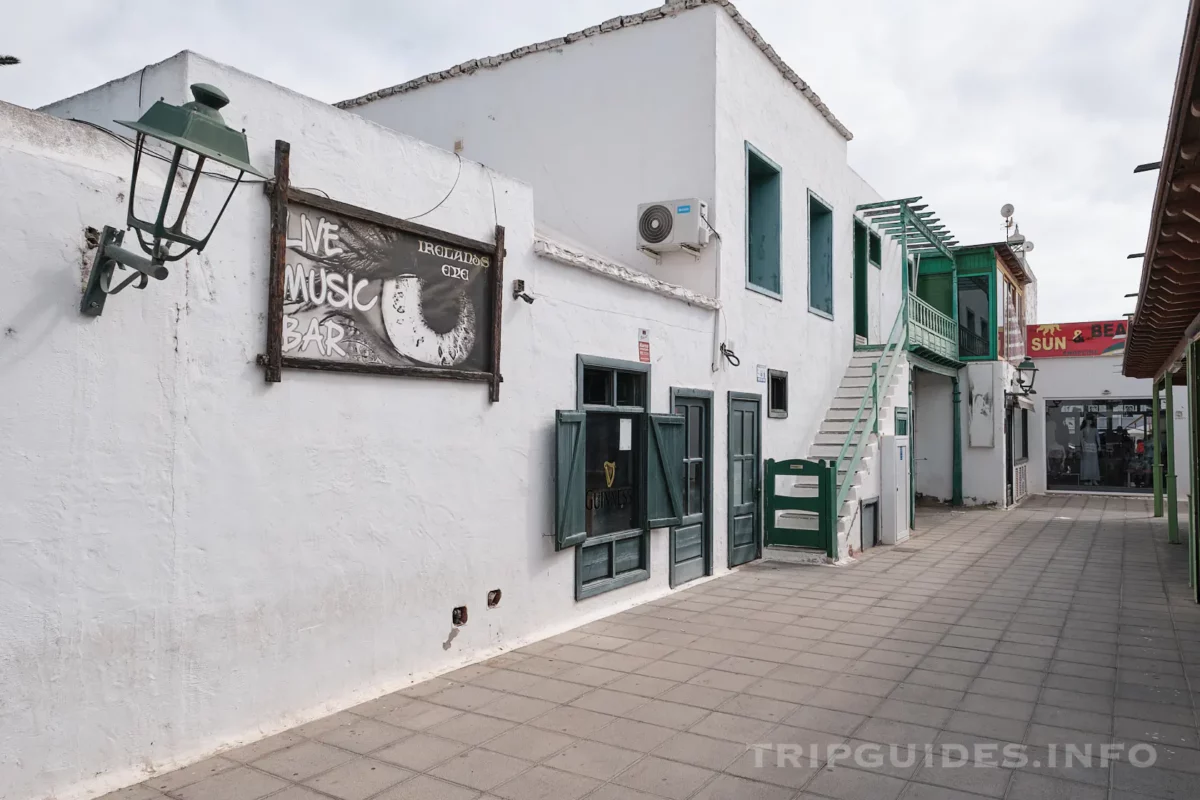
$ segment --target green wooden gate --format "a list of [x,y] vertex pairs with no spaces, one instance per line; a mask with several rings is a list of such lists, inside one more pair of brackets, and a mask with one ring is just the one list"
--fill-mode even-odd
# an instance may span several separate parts
[[[816,461],[797,459],[778,461],[767,459],[765,466],[765,532],[767,545],[813,548],[824,550],[831,558],[835,558],[836,524],[837,516],[835,508],[837,490],[834,466],[825,460]],[[804,521],[813,520],[806,528],[784,527],[779,525],[779,513],[800,512]],[[792,479],[794,487],[804,491],[804,496],[780,493],[778,483],[780,478]],[[797,478],[806,479],[798,487],[795,482]]]

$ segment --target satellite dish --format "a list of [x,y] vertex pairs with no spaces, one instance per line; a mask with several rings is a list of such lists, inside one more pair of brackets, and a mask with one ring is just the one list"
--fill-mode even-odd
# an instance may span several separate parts
[[1028,240],[1024,245],[1023,250],[1026,252],[1032,252],[1034,249],[1034,242]]
[[1011,217],[1014,214],[1015,210],[1014,206],[1011,204],[1006,204],[1002,206],[1001,213],[1002,217],[1007,218]]

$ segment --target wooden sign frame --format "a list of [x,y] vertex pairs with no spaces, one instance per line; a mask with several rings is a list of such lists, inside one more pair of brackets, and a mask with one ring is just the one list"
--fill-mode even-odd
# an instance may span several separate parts
[[[482,242],[369,210],[290,186],[290,144],[277,139],[275,151],[275,179],[265,186],[270,200],[269,282],[266,353],[258,357],[258,363],[265,368],[265,380],[270,383],[281,382],[283,368],[297,368],[327,371],[481,382],[489,384],[489,400],[497,403],[502,379],[500,368],[503,301],[503,264],[505,253],[505,228],[496,224],[494,243]],[[291,356],[283,354],[283,345],[288,213],[289,202],[328,212],[339,217],[417,236],[439,243],[491,254],[488,294],[491,314],[490,337],[490,369],[485,371],[440,367],[388,365]]]

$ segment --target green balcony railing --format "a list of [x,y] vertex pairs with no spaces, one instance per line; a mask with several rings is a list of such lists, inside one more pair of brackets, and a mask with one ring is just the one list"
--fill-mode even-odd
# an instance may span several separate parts
[[958,362],[959,358],[959,327],[954,320],[911,292],[909,298],[909,347],[920,347],[949,360]]

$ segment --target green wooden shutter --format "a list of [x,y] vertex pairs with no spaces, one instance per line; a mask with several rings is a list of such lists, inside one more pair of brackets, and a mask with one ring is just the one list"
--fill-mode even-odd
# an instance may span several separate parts
[[681,524],[683,513],[682,503],[683,463],[686,431],[685,418],[681,415],[649,415],[649,429],[647,453],[647,490],[646,494],[647,528],[669,527]]
[[556,428],[555,519],[555,550],[561,550],[581,544],[586,538],[586,475],[585,471],[586,433],[586,412],[559,410],[557,414]]

